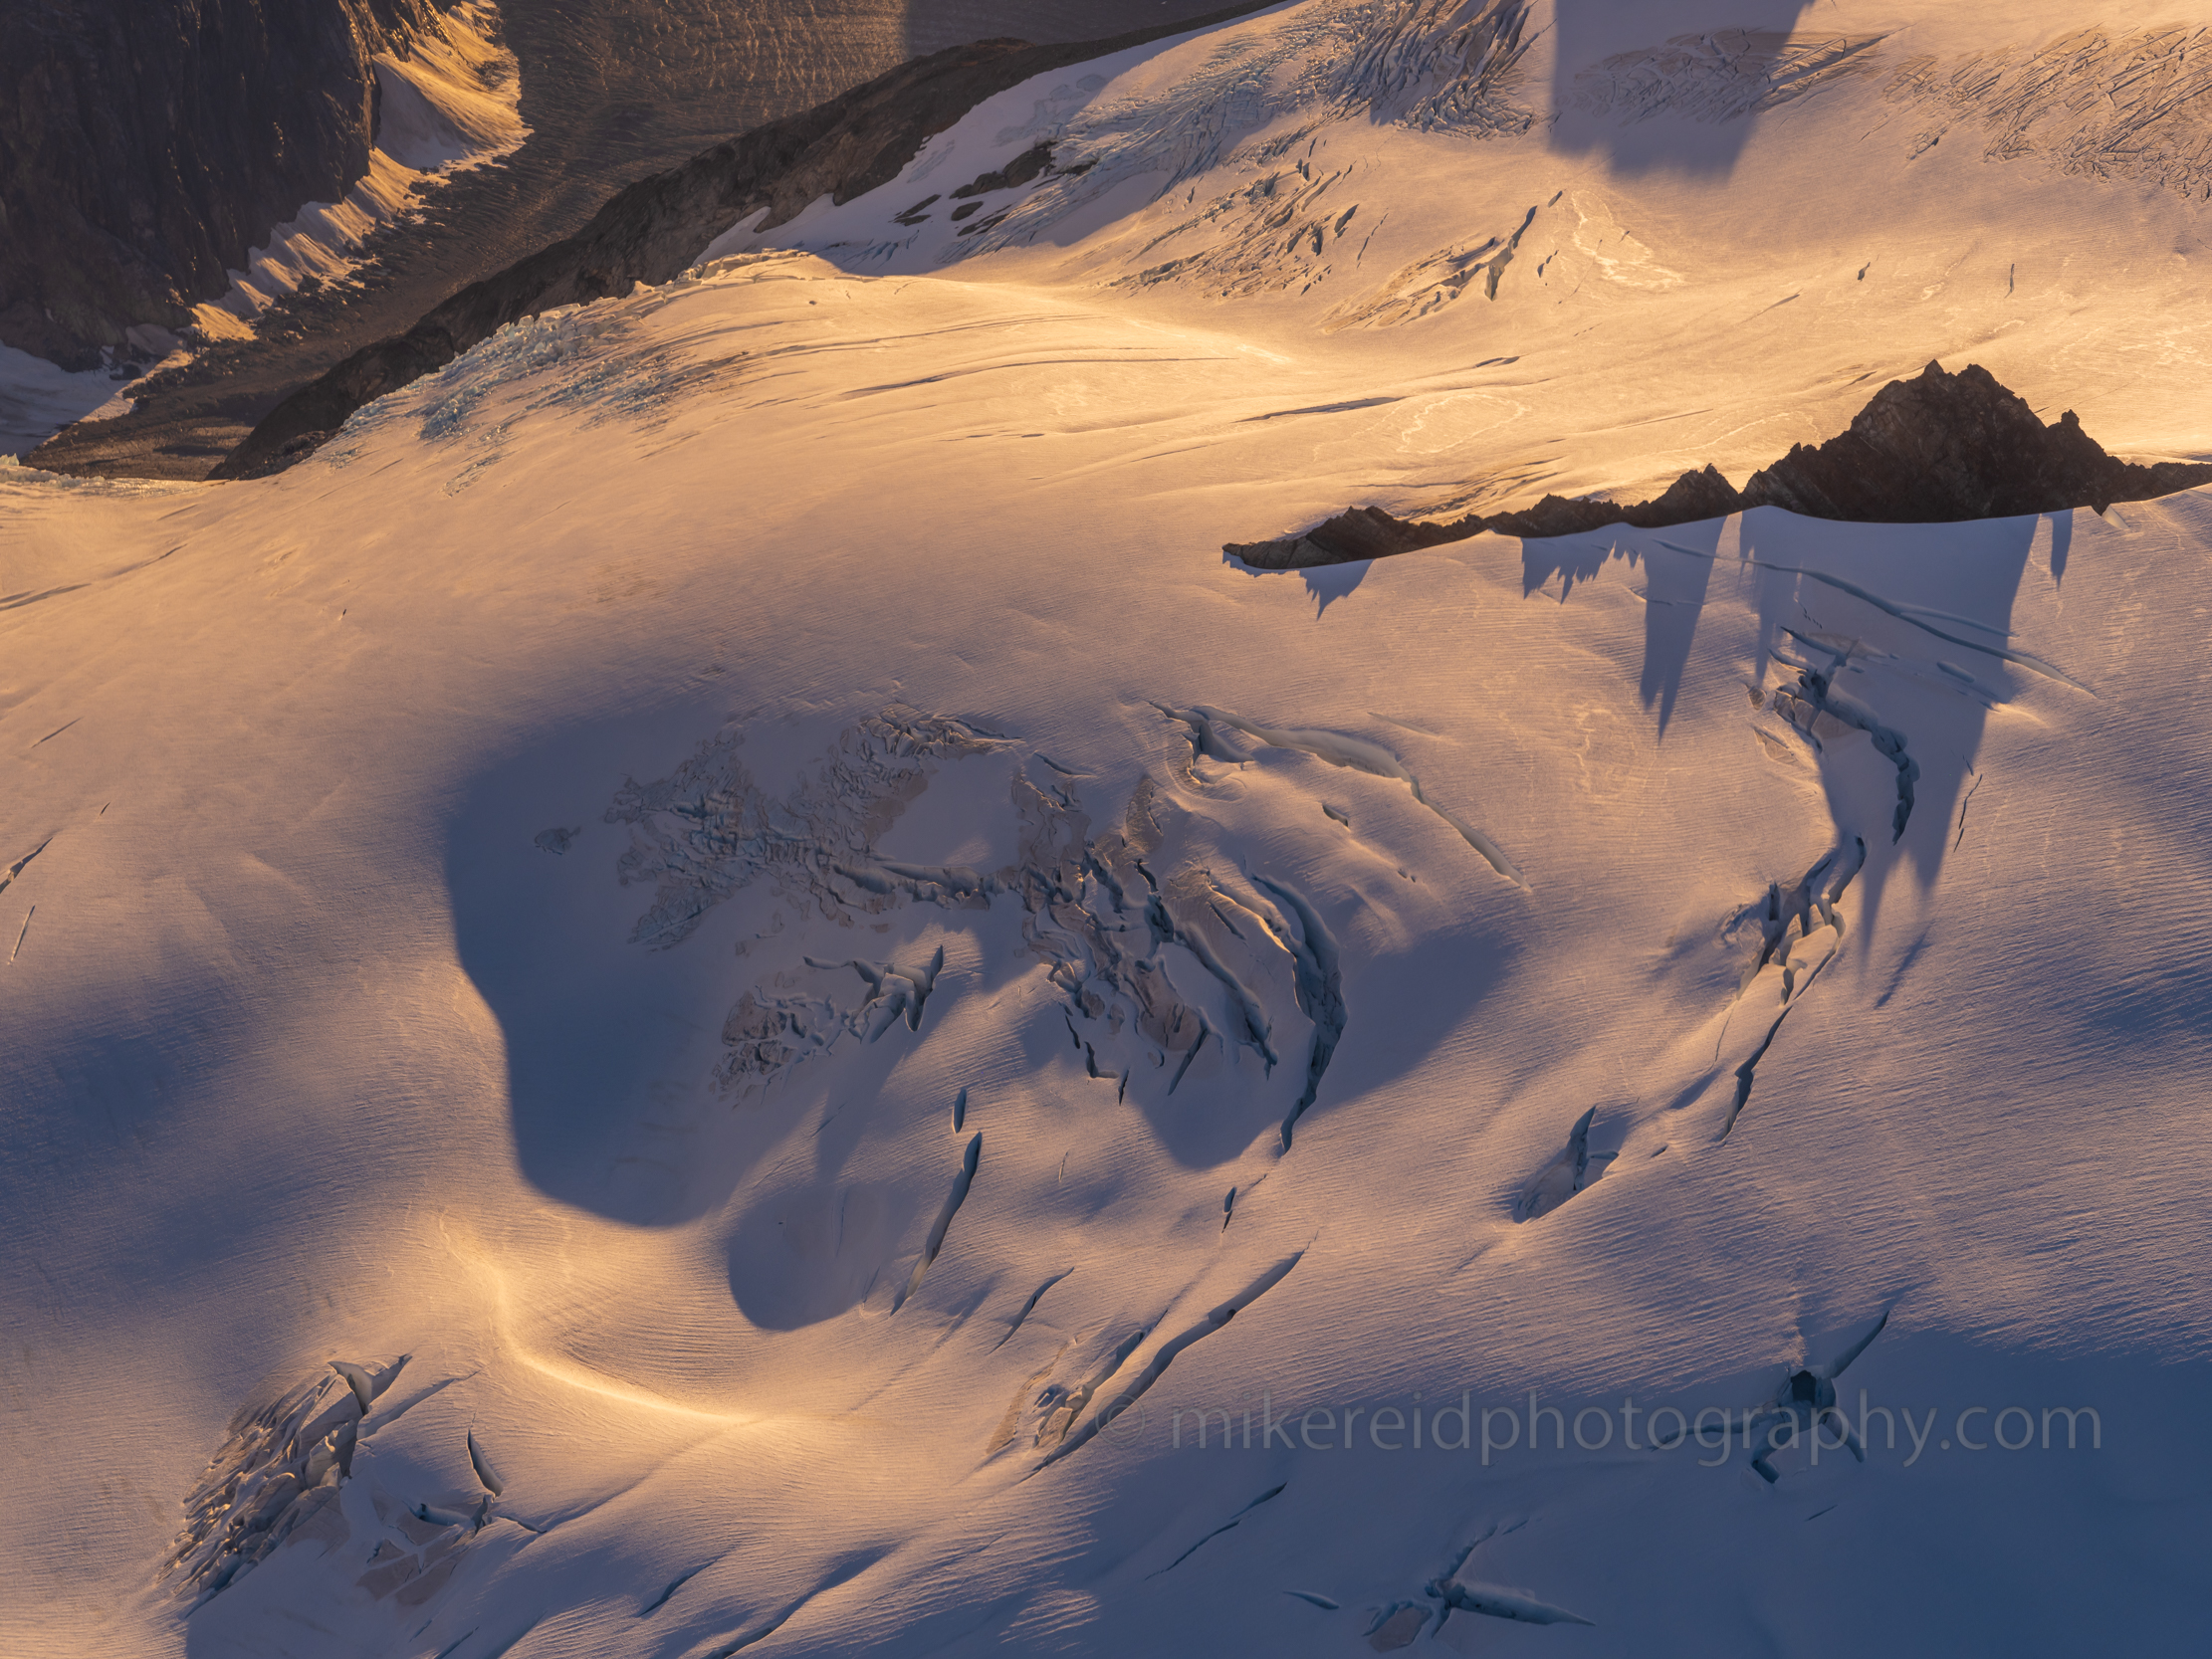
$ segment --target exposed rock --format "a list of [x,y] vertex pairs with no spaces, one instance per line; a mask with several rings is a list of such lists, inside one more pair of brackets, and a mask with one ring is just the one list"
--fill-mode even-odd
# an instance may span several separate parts
[[1372,558],[1457,540],[1486,530],[1527,539],[1577,533],[1615,523],[1652,528],[1712,518],[1760,506],[1776,506],[1806,517],[1864,522],[1940,522],[2091,508],[2101,512],[2114,502],[2147,500],[2212,482],[2212,465],[2174,462],[2143,466],[2115,460],[2086,434],[2071,410],[2047,427],[2022,400],[1976,364],[1951,375],[1932,361],[1919,377],[1884,385],[1843,434],[1817,447],[1799,445],[1737,492],[1712,466],[1683,475],[1659,498],[1631,506],[1548,495],[1531,509],[1440,523],[1403,520],[1375,507],[1354,508],[1296,535],[1261,542],[1225,544],[1223,551],[1257,568],[1292,569]]
[[1918,378],[1882,386],[1846,432],[1816,449],[1798,445],[1776,465],[1753,476],[1742,495],[1746,506],[1773,505],[1810,517],[1857,521],[1934,522],[2060,511],[2086,506],[2101,512],[2112,502],[2148,499],[2212,480],[2212,467],[2171,462],[2145,468],[2114,460],[2085,433],[2071,410],[2046,427],[2025,403],[1976,364],[1952,376],[1931,362]]
[[268,458],[250,469],[231,476],[248,479],[272,476],[309,457],[337,435],[334,429],[300,434],[286,441]]
[[251,248],[311,200],[335,201],[366,171],[379,101],[374,56],[437,30],[431,0],[75,0],[0,9],[0,341],[77,370],[98,365],[102,346],[129,352],[131,327],[182,328],[192,304],[220,296]]
[[752,130],[616,194],[580,232],[457,293],[408,330],[365,347],[275,407],[212,476],[224,479],[257,476],[281,464],[283,446],[304,434],[334,429],[361,405],[440,367],[509,322],[557,307],[627,293],[637,284],[665,283],[693,263],[714,239],[739,221],[764,210],[762,229],[781,225],[825,193],[840,204],[894,179],[931,135],[952,126],[975,105],[1030,77],[1205,24],[1260,9],[1269,0],[1248,0],[1202,18],[1165,23],[1110,40],[1038,46],[1007,39],[985,41],[917,59],[807,111]]
[[1030,182],[1044,172],[1051,162],[1051,145],[1040,142],[1001,169],[983,174],[969,184],[953,191],[954,199],[966,199],[994,191],[1009,189]]
[[968,39],[1018,32],[1035,41],[1084,39],[1211,11],[1220,0],[961,0],[961,4],[912,7],[900,0],[498,0],[501,38],[520,63],[520,114],[532,136],[497,165],[464,170],[368,235],[352,282],[327,283],[319,295],[280,300],[251,339],[210,341],[192,358],[133,383],[131,413],[66,428],[38,451],[42,470],[81,476],[203,479],[282,401],[369,343],[404,332],[445,298],[579,230],[619,187],[674,167],[731,134],[801,111],[906,60]]

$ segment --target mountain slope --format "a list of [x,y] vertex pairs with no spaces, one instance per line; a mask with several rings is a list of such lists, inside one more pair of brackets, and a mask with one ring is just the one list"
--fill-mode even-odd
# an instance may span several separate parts
[[189,5],[17,7],[0,24],[0,59],[9,64],[9,141],[0,177],[0,341],[78,370],[95,365],[101,345],[122,350],[130,325],[184,326],[194,303],[216,298],[270,228],[312,201],[335,201],[365,173],[380,104],[376,57],[438,34],[438,16],[426,0],[333,0],[277,9],[247,0]]
[[[915,12],[895,0],[759,0],[737,9],[711,0],[512,0],[499,11],[500,32],[520,63],[521,118],[532,134],[518,151],[410,201],[406,216],[381,222],[363,246],[364,269],[276,305],[256,338],[214,340],[190,359],[131,382],[132,411],[79,424],[46,444],[41,466],[82,476],[204,478],[279,402],[366,344],[406,328],[452,294],[578,230],[621,185],[661,171],[734,133],[801,111],[912,57],[997,34],[1063,42],[1207,12],[1208,0],[964,0]],[[84,393],[60,411],[0,409],[0,438],[27,449],[87,406]],[[240,247],[265,241],[266,221]]]
[[[674,281],[515,324],[354,417],[280,477],[223,486],[108,485],[2,470],[6,726],[22,782],[0,806],[10,1407],[11,1653],[610,1654],[1561,1650],[1621,1654],[2067,1652],[2174,1645],[2192,1627],[2205,1454],[2184,1425],[2205,1383],[2202,1193],[2211,736],[2196,593],[2212,564],[2208,495],[1971,522],[1866,526],[1762,508],[1693,524],[1524,541],[1486,533],[1378,562],[1256,573],[1217,547],[1369,500],[1406,514],[1760,460],[1846,425],[1881,364],[1973,361],[2129,455],[2184,451],[2202,420],[2184,367],[2075,348],[2160,329],[2188,202],[1999,160],[1792,221],[1790,199],[1886,84],[1871,70],[1749,115],[1732,170],[1643,179],[1566,142],[1536,31],[1483,9],[1309,5],[1059,72],[981,104],[881,189],[758,227]],[[1911,298],[1958,240],[2051,255],[2089,223],[2125,272],[2061,315]],[[1425,260],[1514,234],[1514,259],[1415,317],[1332,328]],[[1906,275],[1862,283],[1828,239],[1875,239]],[[1397,49],[1423,66],[1375,118],[1330,89],[1388,90]],[[1939,56],[1961,38],[1932,12],[1881,50]],[[1745,322],[1744,298],[1802,280],[1789,324]],[[1613,282],[1629,233],[1678,287]],[[1651,44],[1628,8],[1593,61]],[[2049,38],[2031,10],[1974,50]],[[1709,140],[1688,114],[1651,146]]]

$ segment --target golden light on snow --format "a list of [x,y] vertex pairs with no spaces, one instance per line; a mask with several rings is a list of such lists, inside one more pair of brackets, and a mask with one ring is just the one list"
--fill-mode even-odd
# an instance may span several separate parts
[[[1972,362],[2129,458],[2203,450],[2202,193],[2045,141],[2016,80],[2000,117],[1961,104],[1964,67],[2024,64],[2079,19],[2046,6],[1806,14],[1864,47],[1764,46],[1730,70],[1615,6],[1581,33],[1612,92],[1563,109],[1536,7],[1516,48],[1495,7],[1313,2],[1046,75],[971,111],[879,189],[729,235],[677,282],[528,319],[360,412],[308,462],[253,484],[113,487],[0,470],[0,713],[17,755],[0,812],[0,883],[14,1163],[8,1399],[30,1455],[11,1464],[24,1651],[272,1652],[312,1613],[376,1653],[1354,1652],[1524,1639],[1611,1653],[1955,1651],[2163,1639],[2200,1552],[2203,1288],[2204,756],[2205,492],[2014,519],[1877,526],[1782,514],[1522,542],[1490,533],[1374,561],[1264,572],[1222,554],[1363,504],[1434,519],[1603,490],[1632,501],[1709,461],[1731,478],[1841,431],[1887,379]],[[194,1613],[164,1558],[217,1562],[244,1505],[302,1519]],[[2103,30],[2160,76],[2193,75],[2127,6]],[[1707,166],[1620,165],[1638,114]],[[224,1424],[282,1399],[311,1446]],[[957,197],[1050,137],[1054,171]]]

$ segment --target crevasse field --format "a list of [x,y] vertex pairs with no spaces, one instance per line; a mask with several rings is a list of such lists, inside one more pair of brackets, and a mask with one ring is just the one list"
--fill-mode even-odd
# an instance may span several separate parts
[[[1971,362],[2134,460],[2207,453],[2212,37],[2150,5],[1746,5],[1309,0],[1047,76],[980,105],[883,188],[770,231],[739,224],[677,283],[527,321],[359,415],[310,462],[257,484],[129,487],[0,472],[0,1110],[7,1653],[556,1659],[805,1654],[2064,1655],[2182,1652],[2203,1631],[2212,1008],[2212,503],[2203,492],[2074,514],[1918,527],[1743,517],[1525,543],[1489,535],[1374,563],[1263,574],[1219,552],[1365,502],[1422,515],[1609,489],[1629,501],[1709,460],[1731,478],[1836,431],[1888,379]],[[1044,143],[1053,164],[1026,184],[953,195]]]

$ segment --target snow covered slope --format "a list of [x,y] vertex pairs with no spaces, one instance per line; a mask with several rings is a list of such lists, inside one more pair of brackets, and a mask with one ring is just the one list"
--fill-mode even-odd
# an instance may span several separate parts
[[2036,134],[1985,162],[1982,113],[1929,113],[1971,57],[2022,65],[2076,21],[2026,8],[1819,14],[1820,39],[1666,45],[1715,19],[1672,7],[1517,11],[1423,3],[1297,5],[1007,95],[929,146],[899,181],[665,287],[525,322],[358,416],[309,463],[255,485],[113,487],[0,471],[0,718],[16,759],[0,812],[5,1020],[8,1652],[449,1656],[1491,1651],[1650,1655],[2134,1651],[2185,1639],[2205,1538],[2207,1063],[2212,725],[2202,650],[2212,497],[1963,525],[1852,526],[1783,516],[1522,543],[1490,535],[1371,564],[1258,574],[1217,551],[1365,500],[1403,511],[1730,470],[1832,431],[1890,373],[1973,359],[2124,455],[2199,454],[2208,424],[2184,296],[2204,198],[2139,170],[2088,177]]

